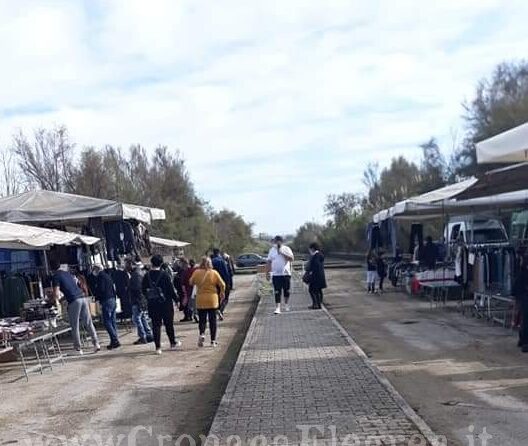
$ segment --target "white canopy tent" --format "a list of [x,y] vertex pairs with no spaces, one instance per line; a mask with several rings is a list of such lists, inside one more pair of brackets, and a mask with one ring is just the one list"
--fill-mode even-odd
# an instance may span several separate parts
[[45,250],[54,245],[78,245],[82,244],[89,245],[93,245],[99,241],[99,238],[93,237],[62,231],[5,222],[0,222],[0,248],[5,249],[32,250]]
[[170,248],[183,248],[190,245],[190,243],[186,242],[156,237],[151,236],[150,239],[151,244],[165,247]]
[[518,163],[528,161],[528,122],[519,126],[480,142],[476,144],[477,158],[478,164],[495,163]]
[[408,218],[423,214],[427,214],[431,217],[442,214],[442,204],[460,194],[475,184],[479,180],[473,178],[440,188],[399,202],[390,208],[379,212],[373,216],[373,222],[378,223],[388,218]]
[[165,210],[121,203],[116,201],[50,191],[38,190],[7,197],[0,199],[0,221],[20,223],[69,222],[80,222],[91,218],[100,217],[104,220],[133,219],[149,224],[153,220],[165,220]]

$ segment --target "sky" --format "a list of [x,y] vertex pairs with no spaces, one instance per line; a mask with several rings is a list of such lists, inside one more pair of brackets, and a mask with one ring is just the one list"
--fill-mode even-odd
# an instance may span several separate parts
[[306,221],[325,221],[323,206],[328,193],[363,192],[362,172],[370,161],[386,166],[392,157],[402,154],[416,161],[420,155],[419,144],[435,135],[446,153],[464,130],[462,101],[472,98],[477,83],[500,62],[528,56],[528,3],[524,0],[445,0],[441,2],[410,1],[300,0],[124,0],[120,1],[78,0],[50,1],[0,0],[0,146],[6,147],[17,128],[29,132],[34,128],[65,124],[77,146],[111,144],[125,148],[137,142],[151,150],[159,144],[182,151],[198,194],[217,209],[230,208],[254,223],[256,232],[290,233]]

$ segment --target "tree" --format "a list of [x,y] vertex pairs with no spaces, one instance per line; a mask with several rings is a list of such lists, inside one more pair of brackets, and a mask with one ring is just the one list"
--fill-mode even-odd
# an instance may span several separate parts
[[325,228],[323,225],[312,222],[308,222],[303,225],[297,230],[293,243],[293,248],[298,252],[303,253],[307,252],[310,244],[316,242],[323,244],[324,242],[324,232]]
[[63,126],[59,126],[51,130],[37,129],[34,133],[33,142],[29,140],[21,130],[13,137],[13,151],[16,155],[21,174],[28,186],[37,186],[44,190],[59,191],[73,190],[73,180],[75,172],[73,160],[74,145],[70,143],[67,129]]
[[7,196],[20,193],[22,189],[19,179],[19,173],[13,152],[7,148],[5,148],[0,151],[0,196]]
[[107,173],[104,157],[103,153],[92,147],[88,147],[82,150],[80,158],[79,165],[75,171],[73,182],[73,193],[100,198],[110,198],[111,181]]
[[348,220],[355,217],[361,213],[361,198],[357,194],[349,193],[336,194],[331,194],[327,196],[327,201],[324,207],[325,214],[331,217],[336,227],[343,227],[348,221]]
[[214,228],[215,238],[214,242],[216,247],[234,256],[238,256],[251,241],[252,235],[252,224],[248,224],[241,216],[232,211],[224,210],[213,214],[212,221]]
[[516,63],[501,63],[494,71],[491,77],[480,81],[477,87],[475,96],[471,102],[464,104],[465,111],[466,133],[462,146],[456,151],[454,159],[455,169],[458,174],[467,176],[476,174],[483,170],[490,170],[490,165],[483,168],[478,167],[476,157],[476,143],[524,123],[528,121],[528,61],[523,61]]
[[441,152],[436,139],[433,137],[426,142],[420,145],[422,152],[422,162],[420,168],[421,172],[420,173],[422,184],[420,188],[422,193],[424,193],[445,186],[447,174],[447,169],[446,162]]

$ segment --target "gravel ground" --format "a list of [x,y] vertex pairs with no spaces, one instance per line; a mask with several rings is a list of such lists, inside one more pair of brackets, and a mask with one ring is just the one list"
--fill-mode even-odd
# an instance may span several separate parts
[[142,430],[137,435],[139,445],[159,444],[159,435],[175,438],[185,433],[196,439],[207,433],[229,378],[256,305],[256,293],[252,285],[253,276],[243,276],[236,279],[237,288],[228,309],[225,321],[220,323],[220,346],[216,349],[209,347],[197,349],[197,325],[193,323],[176,323],[176,330],[183,342],[181,349],[175,352],[167,351],[160,357],[154,355],[153,346],[131,346],[136,337],[133,332],[122,338],[123,348],[115,351],[69,359],[65,366],[57,366],[53,372],[47,371],[42,375],[32,374],[28,383],[23,380],[8,382],[19,370],[0,375],[0,399],[2,406],[0,413],[0,444],[27,444],[28,438],[34,444],[42,444],[41,439],[58,437],[56,444],[64,444],[64,437],[70,439],[69,444],[76,444],[74,439],[86,439],[79,444],[97,444],[99,439],[113,441],[117,446],[119,435],[128,436],[136,426],[152,427],[152,434]]
[[[512,331],[464,316],[453,310],[438,309],[431,310],[428,302],[394,291],[378,296],[367,295],[363,283],[364,271],[348,270],[328,270],[329,287],[325,296],[326,306],[414,409],[429,425],[436,434],[447,436],[450,445],[470,445],[468,438],[482,433],[484,428],[493,438],[487,441],[487,446],[525,446],[528,442],[528,355],[520,353],[516,346],[516,335]],[[482,444],[475,439],[475,445]]]

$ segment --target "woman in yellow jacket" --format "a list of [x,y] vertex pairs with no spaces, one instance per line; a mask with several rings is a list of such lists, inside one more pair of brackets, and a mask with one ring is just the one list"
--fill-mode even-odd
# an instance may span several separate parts
[[192,275],[189,282],[191,285],[196,287],[196,307],[198,312],[199,322],[199,337],[198,346],[203,347],[205,340],[205,332],[208,319],[211,339],[211,344],[214,348],[218,345],[216,340],[217,332],[217,324],[216,313],[225,295],[226,286],[220,275],[213,268],[210,257],[203,257],[198,269]]

